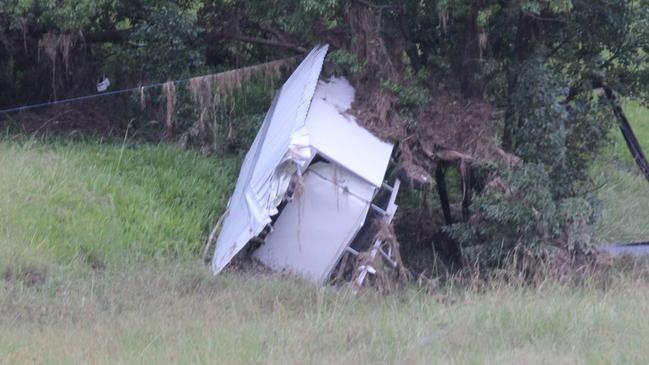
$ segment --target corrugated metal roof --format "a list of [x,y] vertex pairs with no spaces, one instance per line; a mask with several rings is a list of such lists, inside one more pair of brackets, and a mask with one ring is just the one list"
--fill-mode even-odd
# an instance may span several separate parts
[[281,88],[264,120],[261,128],[244,160],[234,192],[230,200],[223,226],[217,241],[212,267],[214,273],[219,273],[245,245],[252,238],[258,235],[270,221],[270,216],[276,213],[276,206],[286,190],[288,183],[284,176],[276,176],[276,169],[285,161],[293,161],[298,165],[305,163],[311,159],[311,150],[304,124],[328,48],[326,44],[314,48]]

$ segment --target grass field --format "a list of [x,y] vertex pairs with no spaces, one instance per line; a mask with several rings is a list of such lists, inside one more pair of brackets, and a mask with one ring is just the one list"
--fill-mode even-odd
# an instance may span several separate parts
[[609,281],[608,288],[598,285],[569,286],[550,281],[533,289],[501,284],[487,289],[438,290],[431,294],[413,289],[385,296],[368,291],[356,297],[344,289],[322,288],[280,277],[256,277],[230,273],[215,279],[196,269],[176,266],[161,268],[140,268],[123,272],[92,275],[88,280],[46,284],[39,290],[17,286],[0,286],[0,362],[11,364],[32,363],[63,364],[245,364],[331,364],[364,363],[443,364],[646,364],[649,348],[646,344],[649,324],[644,318],[649,308],[649,286],[646,279],[625,277]]
[[[239,364],[346,363],[576,364],[646,363],[649,358],[649,322],[643,319],[649,308],[649,265],[640,265],[629,274],[616,273],[578,285],[549,280],[533,287],[495,282],[492,287],[438,288],[430,291],[415,286],[384,296],[369,290],[356,297],[346,289],[322,288],[281,276],[233,272],[214,278],[195,260],[210,227],[222,211],[231,190],[239,159],[221,156],[207,157],[175,147],[114,142],[82,141],[71,142],[0,138],[0,363],[92,364],[209,363]],[[602,219],[596,229],[596,237],[601,243],[649,239],[649,196],[645,179],[637,173],[617,130],[611,131],[614,143],[593,166],[592,177],[603,184],[598,193],[603,203]],[[649,151],[649,113],[637,104],[626,105],[640,141]]]

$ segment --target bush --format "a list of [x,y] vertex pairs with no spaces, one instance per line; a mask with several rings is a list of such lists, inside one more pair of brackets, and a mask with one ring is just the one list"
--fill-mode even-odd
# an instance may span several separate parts
[[461,244],[467,261],[490,267],[501,267],[506,259],[520,254],[540,258],[546,257],[554,250],[561,248],[573,253],[585,253],[591,250],[591,237],[589,224],[594,209],[589,201],[582,197],[555,198],[552,191],[553,182],[544,165],[539,163],[526,163],[515,169],[494,169],[491,174],[498,174],[474,201],[472,207],[474,213],[469,221],[450,225],[444,228],[447,233]]

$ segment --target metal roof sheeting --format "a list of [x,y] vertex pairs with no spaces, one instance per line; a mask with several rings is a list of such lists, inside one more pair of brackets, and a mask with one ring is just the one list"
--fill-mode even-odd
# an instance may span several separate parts
[[221,271],[252,237],[257,236],[270,221],[270,216],[277,213],[276,205],[285,192],[289,182],[284,179],[277,179],[276,172],[278,166],[285,161],[293,161],[298,165],[302,165],[311,159],[311,150],[304,124],[329,45],[322,45],[314,48],[280,89],[243,163],[235,189],[229,203],[222,229],[218,238],[212,263],[212,269],[215,274]]

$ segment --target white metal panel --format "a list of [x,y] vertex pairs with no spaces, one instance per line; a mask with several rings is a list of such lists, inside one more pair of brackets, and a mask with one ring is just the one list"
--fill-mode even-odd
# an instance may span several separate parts
[[281,88],[265,118],[261,128],[244,160],[234,192],[230,200],[223,226],[218,238],[212,263],[212,269],[215,274],[221,271],[252,237],[257,236],[270,221],[270,216],[276,213],[276,206],[286,192],[287,182],[296,167],[305,163],[311,159],[311,150],[308,133],[305,128],[305,120],[321,70],[328,46],[324,45],[315,47]]
[[364,128],[358,125],[354,117],[347,112],[350,108],[354,99],[354,89],[345,78],[333,78],[328,81],[319,81],[306,121],[306,127],[309,133],[311,144],[317,151],[328,159],[345,167],[377,187],[381,186],[390,158],[393,146],[379,139]]
[[365,221],[375,190],[374,186],[344,169],[332,163],[316,163],[308,169],[304,177],[304,188],[302,193],[286,205],[262,245],[252,254],[267,266],[275,270],[289,272],[320,284],[326,281],[345,248],[349,245]]

